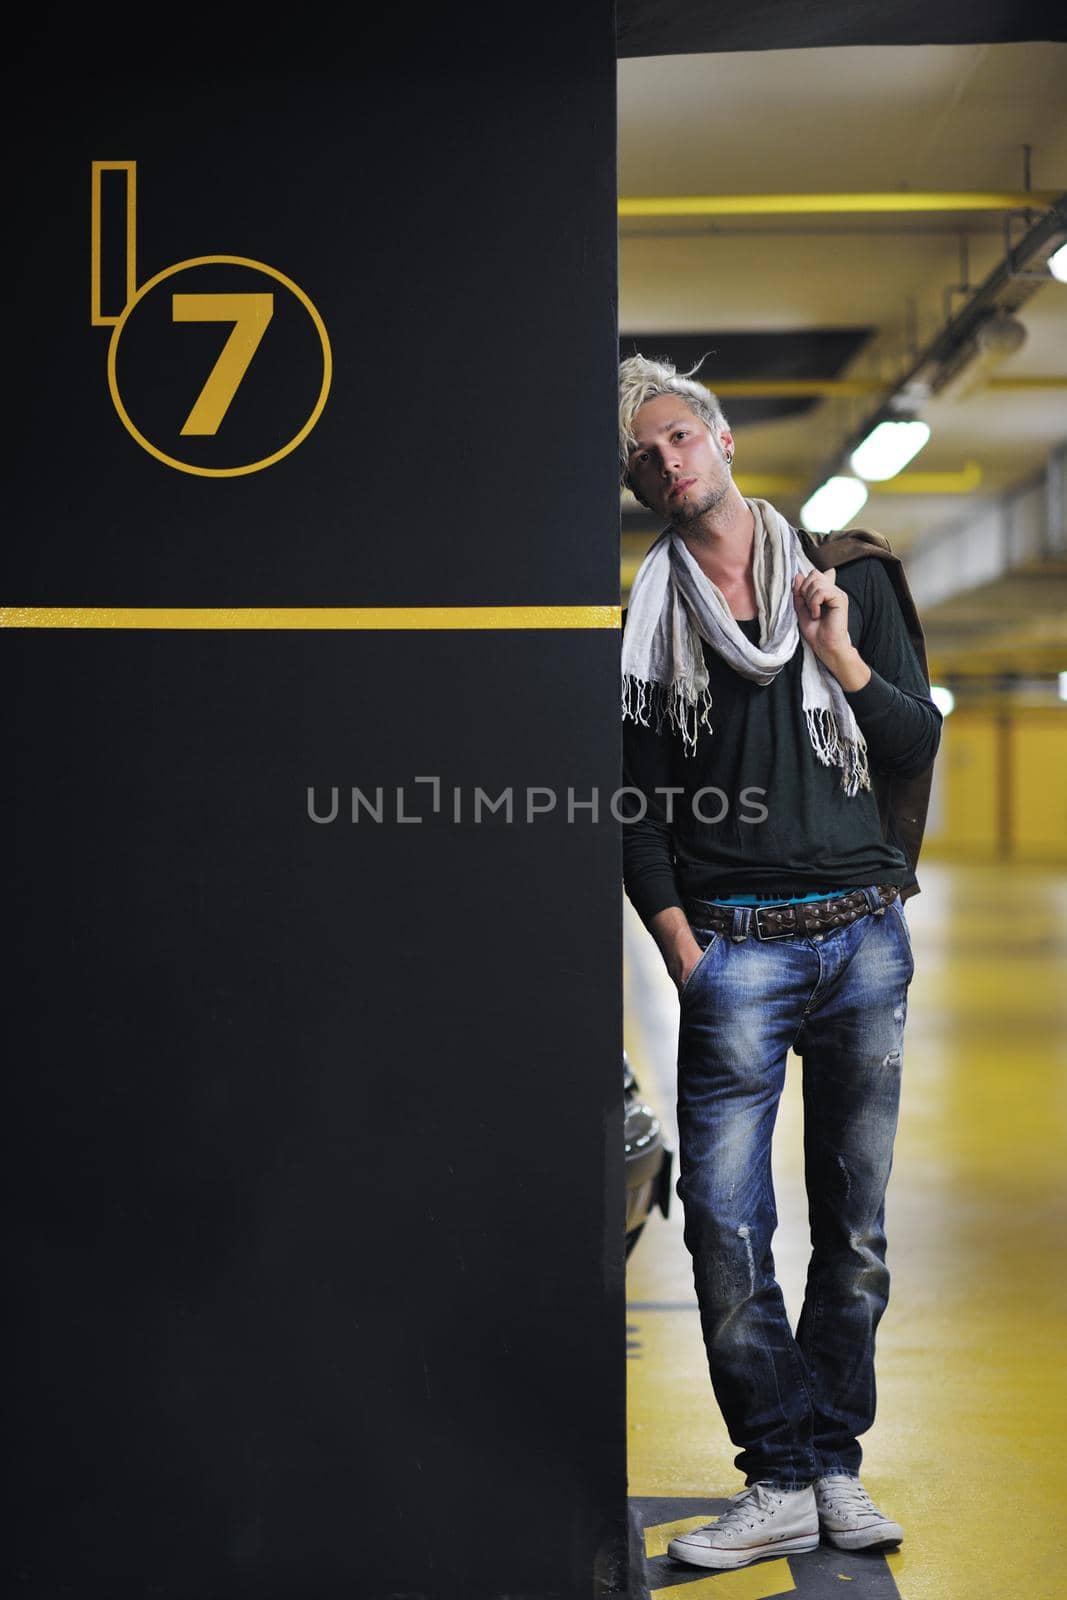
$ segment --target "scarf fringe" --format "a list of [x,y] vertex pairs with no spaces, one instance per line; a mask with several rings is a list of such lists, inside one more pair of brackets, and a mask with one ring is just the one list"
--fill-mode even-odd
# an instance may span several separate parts
[[871,783],[866,742],[858,727],[856,741],[841,739],[834,711],[828,708],[808,707],[805,714],[810,739],[818,760],[826,766],[840,766],[842,770],[842,787],[847,796],[852,797],[861,789],[870,790]]
[[710,691],[705,687],[692,696],[683,683],[675,682],[669,686],[625,674],[622,680],[622,717],[646,727],[653,726],[658,734],[666,721],[680,736],[690,756],[695,753],[699,728],[703,726],[709,734],[713,731],[709,718],[712,702]]

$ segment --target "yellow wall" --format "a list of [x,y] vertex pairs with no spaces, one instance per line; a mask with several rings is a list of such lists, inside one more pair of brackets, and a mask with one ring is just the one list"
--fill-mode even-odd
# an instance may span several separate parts
[[1067,860],[1067,711],[1023,711],[1014,718],[1012,732],[1012,858],[1022,860]]
[[945,720],[940,751],[935,768],[935,788],[932,797],[925,847],[967,858],[993,858],[998,852],[998,801],[997,722],[993,715],[955,712]]
[[1035,861],[1067,861],[1067,706],[967,709],[954,711],[945,722],[924,849],[942,858]]

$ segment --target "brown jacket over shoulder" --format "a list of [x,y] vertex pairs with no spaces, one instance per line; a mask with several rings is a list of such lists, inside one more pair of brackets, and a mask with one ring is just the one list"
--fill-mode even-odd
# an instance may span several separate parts
[[[804,550],[813,564],[822,571],[861,558],[876,557],[884,562],[904,618],[906,629],[929,687],[929,671],[924,638],[917,611],[899,558],[894,555],[885,535],[869,530],[851,529],[838,533],[819,536],[797,529]],[[920,891],[915,874],[923,837],[929,801],[933,769],[932,765],[920,774],[908,778],[874,775],[872,781],[884,833],[896,835],[909,863],[913,879],[901,889],[901,898],[906,899]]]

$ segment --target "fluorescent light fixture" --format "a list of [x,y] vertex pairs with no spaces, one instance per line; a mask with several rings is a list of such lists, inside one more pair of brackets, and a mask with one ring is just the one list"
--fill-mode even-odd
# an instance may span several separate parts
[[851,455],[850,462],[853,471],[860,477],[869,481],[882,481],[892,478],[902,470],[926,444],[930,436],[930,427],[920,420],[886,421],[880,422]]
[[1057,281],[1067,283],[1067,241],[1052,254],[1047,263],[1049,272]]
[[857,478],[846,476],[830,477],[805,503],[800,512],[800,520],[807,531],[825,533],[837,531],[845,526],[866,502],[868,495],[866,485]]
[[943,718],[951,714],[955,707],[955,696],[952,691],[945,687],[938,685],[932,685],[930,692],[930,697],[934,704],[941,713]]
[[1059,673],[1057,678],[1058,692],[1058,697],[1067,703],[1067,671]]

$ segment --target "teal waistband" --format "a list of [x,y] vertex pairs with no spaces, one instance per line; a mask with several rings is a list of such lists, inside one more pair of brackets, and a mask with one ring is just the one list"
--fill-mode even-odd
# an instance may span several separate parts
[[743,895],[724,898],[716,898],[708,903],[731,906],[752,906],[762,904],[794,904],[839,897],[854,892],[853,888],[827,888],[804,895],[794,895],[784,898],[778,895]]

